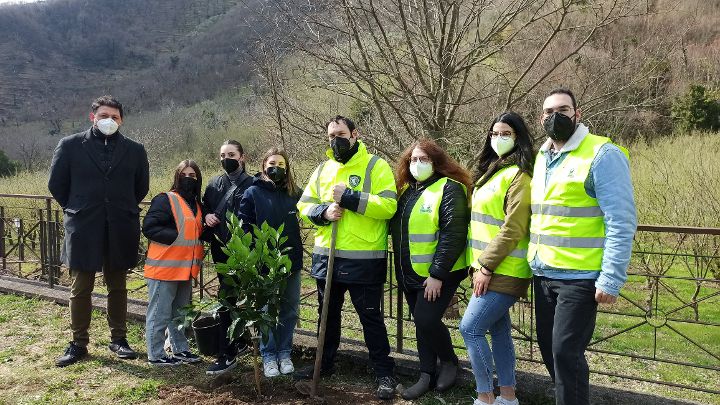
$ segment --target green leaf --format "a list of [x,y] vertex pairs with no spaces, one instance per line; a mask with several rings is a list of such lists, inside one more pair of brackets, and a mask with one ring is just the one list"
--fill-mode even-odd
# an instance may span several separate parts
[[241,332],[236,335],[236,330],[238,326],[238,323],[242,321],[241,320],[240,318],[236,318],[235,320],[234,318],[228,330],[227,335],[228,340],[229,338],[231,341],[243,333]]

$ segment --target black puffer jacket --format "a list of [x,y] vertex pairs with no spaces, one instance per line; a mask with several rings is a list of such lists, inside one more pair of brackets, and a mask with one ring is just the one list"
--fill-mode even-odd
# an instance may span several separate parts
[[[467,242],[467,234],[470,217],[467,196],[461,185],[453,181],[448,181],[444,187],[442,199],[439,209],[439,235],[437,248],[429,272],[432,277],[444,281],[452,279],[462,280],[468,273],[463,270],[450,272],[460,255],[464,253]],[[442,178],[436,174],[424,182],[411,184],[399,198],[397,212],[390,223],[395,263],[395,273],[399,284],[406,290],[421,289],[426,278],[419,275],[412,269],[408,240],[408,230],[409,218],[418,199],[426,188]]]
[[[178,235],[177,225],[174,217],[168,195],[165,193],[160,193],[152,199],[151,205],[142,223],[142,232],[149,240],[166,245],[170,245],[177,239]],[[194,214],[197,214],[197,203],[185,199]]]

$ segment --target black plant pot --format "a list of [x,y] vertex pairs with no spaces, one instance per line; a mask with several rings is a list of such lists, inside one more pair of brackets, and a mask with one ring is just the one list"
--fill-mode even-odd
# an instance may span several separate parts
[[217,355],[218,349],[219,319],[216,319],[211,316],[205,316],[198,318],[192,322],[192,327],[198,349],[203,355],[212,356]]

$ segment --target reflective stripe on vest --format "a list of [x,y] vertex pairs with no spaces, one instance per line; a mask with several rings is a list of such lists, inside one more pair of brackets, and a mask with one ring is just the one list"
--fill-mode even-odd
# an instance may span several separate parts
[[[520,170],[516,164],[502,169],[496,173],[484,184],[473,192],[468,241],[467,260],[473,268],[481,268],[480,260],[484,251],[500,231],[505,222],[505,201],[508,189]],[[495,269],[490,269],[495,273],[523,279],[531,277],[531,273],[527,260],[527,251],[529,239],[526,235]]]
[[199,238],[202,231],[202,215],[199,204],[194,215],[188,204],[176,192],[167,192],[168,198],[178,232],[178,236],[172,244],[168,245],[150,241],[144,268],[144,276],[151,279],[170,281],[190,280],[197,277],[201,268],[204,255],[204,250]]
[[[387,257],[387,251],[363,250],[347,250],[335,249],[335,257],[350,259],[381,259]],[[316,254],[327,256],[329,255],[329,248],[317,246],[313,247],[313,253]]]
[[[532,261],[536,256],[545,264],[553,268],[567,270],[600,271],[605,241],[605,232],[604,215],[596,199],[588,195],[584,184],[589,175],[592,162],[602,146],[611,142],[609,138],[588,134],[576,149],[568,152],[561,163],[553,171],[546,185],[546,175],[547,163],[544,153],[539,153],[535,163],[534,174],[531,184],[531,236],[527,260]],[[621,147],[620,149],[627,155],[627,151]]]
[[[425,188],[415,203],[410,214],[408,225],[408,241],[411,265],[415,273],[423,277],[428,277],[430,268],[434,257],[438,242],[440,227],[439,228],[440,207],[446,182],[455,180],[442,178]],[[456,271],[466,268],[464,251],[453,266],[451,271]],[[461,185],[465,191],[465,185]]]

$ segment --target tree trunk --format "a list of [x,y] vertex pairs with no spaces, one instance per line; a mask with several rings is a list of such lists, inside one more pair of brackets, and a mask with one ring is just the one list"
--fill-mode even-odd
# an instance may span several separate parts
[[253,357],[252,355],[253,360],[254,374],[256,386],[256,391],[258,398],[262,397],[261,385],[260,366],[258,361],[259,353],[259,346],[258,342],[260,338],[260,334],[253,334],[251,338],[252,343],[253,347]]

